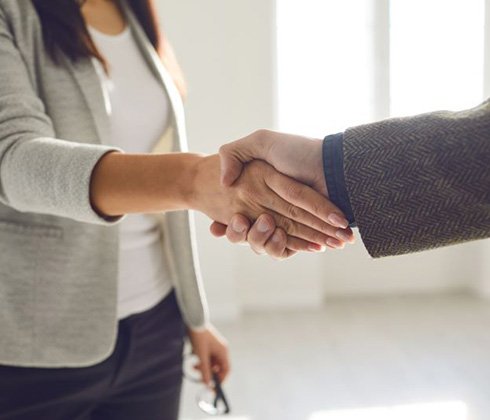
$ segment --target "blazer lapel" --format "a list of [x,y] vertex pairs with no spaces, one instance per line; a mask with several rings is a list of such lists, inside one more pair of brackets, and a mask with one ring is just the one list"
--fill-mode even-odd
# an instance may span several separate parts
[[173,112],[176,134],[174,137],[172,148],[173,151],[187,151],[185,116],[182,98],[173,81],[171,76],[163,64],[161,59],[148,39],[136,18],[131,11],[124,0],[121,3],[122,7],[135,39],[140,48],[141,53],[157,78],[161,82],[167,93]]
[[64,58],[67,68],[69,68],[75,79],[85,99],[86,104],[89,110],[95,126],[98,136],[98,141],[102,144],[109,144],[110,140],[110,124],[106,106],[106,102],[99,77],[93,64],[90,58],[84,59],[73,62],[64,56]]
[[[135,16],[127,5],[125,0],[121,0],[123,11],[131,28],[134,37],[140,48],[142,54],[154,74],[164,87],[172,107],[176,134],[173,138],[172,151],[188,151],[185,120],[185,115],[181,96],[174,83],[171,76],[163,64],[161,59],[147,38]],[[110,144],[110,125],[106,103],[107,99],[104,95],[99,77],[91,59],[85,59],[74,62],[63,56],[67,68],[71,71],[84,97],[94,123],[98,136],[99,144]]]

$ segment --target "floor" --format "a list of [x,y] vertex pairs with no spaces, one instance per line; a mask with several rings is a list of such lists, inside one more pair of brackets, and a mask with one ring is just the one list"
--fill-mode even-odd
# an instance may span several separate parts
[[[233,408],[232,416],[227,416],[229,420],[361,420],[381,419],[453,420],[488,420],[490,416],[490,302],[467,295],[436,296],[340,300],[327,302],[321,311],[247,314],[240,322],[233,325],[224,325],[220,328],[230,341],[234,371],[225,388]],[[183,420],[201,420],[207,416],[201,414],[195,404],[196,385],[186,383],[183,397]]]

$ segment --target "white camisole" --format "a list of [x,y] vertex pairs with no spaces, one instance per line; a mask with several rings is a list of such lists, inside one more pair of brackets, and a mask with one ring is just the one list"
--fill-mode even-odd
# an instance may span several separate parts
[[[105,73],[99,61],[94,59],[94,65],[101,81],[111,126],[111,145],[119,147],[127,153],[149,153],[168,127],[170,115],[170,104],[164,89],[151,72],[134,39],[128,25],[120,35],[106,35],[89,26],[89,31],[96,46],[108,64],[109,74]],[[172,289],[172,282],[164,254],[161,234],[161,230],[155,217],[149,214],[133,214],[128,216],[119,223],[120,235],[118,302],[118,319],[149,309],[162,300]]]

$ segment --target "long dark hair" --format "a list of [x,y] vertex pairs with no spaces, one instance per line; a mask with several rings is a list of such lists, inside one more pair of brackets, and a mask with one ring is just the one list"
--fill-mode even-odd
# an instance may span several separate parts
[[[41,20],[44,42],[48,52],[55,61],[59,61],[59,53],[64,54],[74,61],[85,57],[92,56],[102,61],[103,59],[91,39],[80,11],[83,1],[77,0],[31,0]],[[158,50],[160,46],[160,35],[152,0],[128,0],[128,4],[132,10],[153,46]]]
[[[44,43],[50,56],[57,64],[62,53],[73,61],[88,57],[95,57],[107,68],[104,58],[97,49],[91,38],[82,15],[80,9],[85,0],[31,0],[39,16],[42,27]],[[164,40],[159,28],[153,0],[125,0],[136,17],[152,45],[166,63],[181,93],[185,95],[185,83],[180,69],[169,44]]]

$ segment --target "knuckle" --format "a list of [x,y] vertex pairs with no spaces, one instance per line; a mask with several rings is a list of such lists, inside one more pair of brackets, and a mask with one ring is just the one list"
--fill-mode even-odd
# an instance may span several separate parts
[[227,234],[227,239],[232,243],[240,243],[245,241],[245,235],[243,234],[231,232],[230,232],[228,233]]
[[255,195],[255,199],[257,204],[260,208],[267,209],[275,209],[277,210],[278,205],[276,197],[266,192],[257,192],[256,190]]
[[269,130],[265,129],[259,129],[254,132],[254,136],[260,140],[261,141],[262,141],[266,140],[269,133]]
[[287,196],[289,200],[294,201],[300,201],[302,200],[304,195],[304,191],[302,187],[296,184],[292,184],[288,186],[287,191]]
[[230,144],[225,144],[220,147],[218,152],[219,152],[220,155],[224,155],[228,154],[229,150],[231,146]]
[[302,214],[301,209],[297,207],[294,205],[289,205],[287,211],[288,218],[289,217],[293,219],[298,219],[301,215]]
[[290,234],[294,233],[295,229],[294,230],[295,225],[293,221],[287,218],[280,218],[278,225],[282,228],[289,234]]
[[239,186],[237,193],[239,198],[243,201],[248,202],[253,195],[253,188],[247,183],[245,183]]
[[251,247],[255,250],[262,253],[264,252],[264,240],[261,239],[259,235],[264,235],[253,232],[251,235],[249,235],[248,241]]

